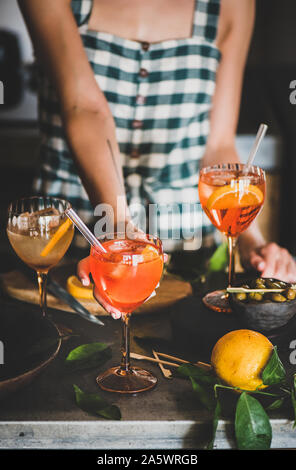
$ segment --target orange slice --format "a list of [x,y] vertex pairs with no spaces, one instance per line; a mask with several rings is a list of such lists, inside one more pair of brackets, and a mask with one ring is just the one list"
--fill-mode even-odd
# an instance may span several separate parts
[[80,281],[77,276],[73,275],[67,279],[67,291],[73,296],[77,298],[84,299],[94,299],[93,294],[93,283],[88,286],[83,286],[83,285]]
[[208,210],[219,210],[251,206],[261,204],[263,201],[263,193],[257,186],[253,185],[243,185],[243,180],[232,184],[220,187],[212,193],[207,202],[206,206]]
[[58,242],[64,235],[70,227],[72,223],[70,219],[67,219],[58,229],[45,247],[42,251],[41,254],[42,257],[46,257],[48,255]]
[[160,256],[159,255],[157,248],[151,245],[146,245],[141,254],[142,257],[144,262],[152,260]]

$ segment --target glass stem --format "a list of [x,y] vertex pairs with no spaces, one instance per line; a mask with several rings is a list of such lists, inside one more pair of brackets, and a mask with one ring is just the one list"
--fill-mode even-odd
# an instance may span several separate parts
[[39,272],[37,270],[38,284],[39,288],[40,304],[41,309],[42,313],[42,316],[45,317],[47,316],[47,304],[46,291],[47,277],[47,273]]
[[123,329],[122,332],[122,345],[121,349],[122,355],[121,365],[121,369],[124,373],[128,373],[130,369],[130,332],[129,323],[131,314],[122,314]]
[[229,262],[228,281],[228,287],[233,286],[235,278],[235,257],[236,237],[233,237],[229,236],[228,239],[228,244]]

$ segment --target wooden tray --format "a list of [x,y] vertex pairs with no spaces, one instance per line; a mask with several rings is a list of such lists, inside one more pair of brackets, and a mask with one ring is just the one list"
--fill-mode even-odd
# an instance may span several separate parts
[[[165,274],[160,284],[160,287],[156,290],[157,295],[152,298],[141,306],[135,313],[148,313],[168,307],[177,301],[191,294],[192,289],[190,284],[175,277],[169,274]],[[39,296],[36,278],[36,283],[27,277],[20,271],[11,271],[0,276],[3,291],[10,297],[26,302],[34,304],[39,304]],[[75,274],[76,266],[74,264],[60,266],[52,270],[50,276],[63,287],[66,288],[66,281],[69,276]],[[94,300],[77,299],[80,303],[88,309],[90,313],[97,315],[108,315],[102,307]],[[70,306],[48,293],[47,298],[48,307],[65,311],[73,312]]]

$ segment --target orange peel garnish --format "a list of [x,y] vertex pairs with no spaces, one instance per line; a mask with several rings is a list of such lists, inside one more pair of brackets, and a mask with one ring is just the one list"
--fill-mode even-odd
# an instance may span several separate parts
[[144,262],[152,260],[160,256],[159,255],[157,248],[151,245],[146,245],[141,254],[141,255],[143,258]]
[[208,210],[219,210],[235,208],[244,207],[261,204],[263,202],[264,196],[261,190],[257,186],[249,184],[245,187],[241,186],[240,182],[235,182],[235,184],[231,184],[224,186],[217,189],[212,193],[207,202],[206,206]]
[[45,247],[42,251],[41,254],[42,257],[46,257],[52,250],[58,242],[64,235],[72,225],[71,219],[67,219],[58,229]]

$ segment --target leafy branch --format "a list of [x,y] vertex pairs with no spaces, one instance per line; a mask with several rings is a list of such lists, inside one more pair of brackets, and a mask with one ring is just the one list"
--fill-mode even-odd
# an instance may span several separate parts
[[[207,449],[213,448],[219,420],[221,415],[222,408],[218,393],[220,389],[228,390],[237,392],[238,397],[236,405],[234,428],[236,439],[238,449],[258,450],[259,449],[269,449],[271,444],[272,436],[272,430],[269,418],[266,411],[274,410],[280,408],[288,397],[290,398],[294,412],[294,419],[293,428],[296,428],[296,373],[293,378],[293,385],[291,390],[285,383],[286,377],[286,372],[277,352],[277,348],[274,346],[271,356],[262,373],[262,380],[264,385],[273,387],[273,391],[269,391],[258,389],[251,391],[223,384],[213,371],[206,371],[192,364],[181,365],[177,370],[177,373],[190,379],[194,391],[200,403],[212,412],[212,435],[209,443]],[[265,410],[262,405],[253,395],[275,399]]]

